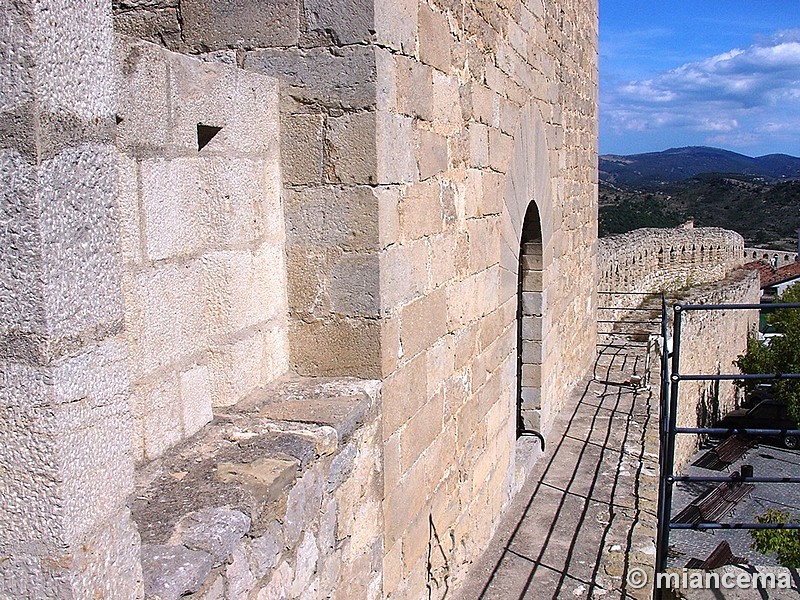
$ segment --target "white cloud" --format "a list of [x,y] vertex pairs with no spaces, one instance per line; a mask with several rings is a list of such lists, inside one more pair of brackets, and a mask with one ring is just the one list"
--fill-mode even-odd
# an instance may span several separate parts
[[757,138],[768,135],[796,133],[800,128],[800,29],[780,32],[747,48],[738,48],[664,72],[652,78],[629,82],[601,90],[601,111],[605,125],[618,133],[626,131],[652,132],[668,128],[694,133],[707,143],[732,145],[743,147],[757,142]]

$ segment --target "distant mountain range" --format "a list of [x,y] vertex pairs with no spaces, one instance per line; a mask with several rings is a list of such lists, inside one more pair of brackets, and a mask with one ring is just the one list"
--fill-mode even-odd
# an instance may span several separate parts
[[800,158],[782,154],[772,154],[754,158],[741,154],[717,148],[697,146],[693,147],[675,148],[659,152],[630,155],[604,155],[599,157],[600,181],[611,184],[625,186],[657,187],[661,184],[686,180],[701,174],[713,173],[761,177],[768,183],[800,179]]
[[691,218],[697,226],[715,226],[735,230],[744,236],[747,245],[789,250],[796,248],[796,229],[800,227],[800,158],[778,154],[753,158],[725,150],[703,147],[687,147],[660,152],[625,156],[604,156],[600,158],[599,212],[601,236],[628,231],[642,227],[673,227]]

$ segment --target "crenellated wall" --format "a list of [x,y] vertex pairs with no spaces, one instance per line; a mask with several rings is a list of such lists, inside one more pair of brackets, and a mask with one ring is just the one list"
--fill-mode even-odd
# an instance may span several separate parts
[[[641,314],[625,310],[647,301],[647,296],[665,292],[671,307],[676,300],[690,304],[758,304],[760,297],[758,272],[739,268],[745,263],[743,238],[736,232],[715,228],[690,228],[686,229],[645,229],[601,239],[599,244],[600,290],[611,293],[603,294],[602,318],[611,321],[623,318],[641,319]],[[750,310],[692,311],[685,313],[681,341],[681,374],[729,374],[737,372],[734,361],[746,349],[747,337],[758,321],[758,312]],[[688,427],[709,426],[740,402],[739,389],[729,382],[681,382],[680,387],[678,425]],[[676,465],[680,468],[698,448],[698,436],[680,435],[676,444]],[[660,302],[655,307],[655,313],[660,312]]]
[[[659,229],[646,228],[600,239],[598,251],[599,285],[602,305],[623,308],[635,307],[643,298],[635,293],[674,292],[700,284],[722,280],[733,270],[744,263],[744,240],[738,233],[718,228]],[[613,320],[622,313],[605,310],[602,318]]]

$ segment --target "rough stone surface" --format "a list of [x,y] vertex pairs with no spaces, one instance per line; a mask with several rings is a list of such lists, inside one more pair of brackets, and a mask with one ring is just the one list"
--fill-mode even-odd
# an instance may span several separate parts
[[172,538],[190,550],[208,553],[214,560],[214,566],[221,564],[230,556],[250,527],[250,518],[240,512],[227,509],[215,508],[208,508],[184,516],[177,524]]
[[142,549],[142,565],[144,576],[145,594],[151,597],[156,597],[162,600],[176,600],[180,597],[199,590],[202,584],[211,571],[213,564],[213,557],[207,552],[191,550],[181,546],[162,546],[143,544]]

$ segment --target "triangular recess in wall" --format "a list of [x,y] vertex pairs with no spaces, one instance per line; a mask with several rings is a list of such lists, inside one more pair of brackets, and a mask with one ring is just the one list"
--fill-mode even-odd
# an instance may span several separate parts
[[199,123],[197,125],[197,139],[198,151],[201,151],[222,129],[222,127],[211,126]]

